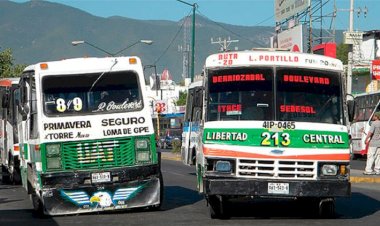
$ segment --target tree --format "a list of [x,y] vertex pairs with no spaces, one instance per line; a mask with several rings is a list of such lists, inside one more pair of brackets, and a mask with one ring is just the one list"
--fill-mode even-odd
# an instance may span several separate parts
[[188,92],[184,92],[180,91],[179,93],[179,97],[176,103],[177,106],[182,106],[186,105],[187,93]]
[[0,53],[0,78],[17,77],[19,77],[26,66],[27,65],[14,65],[13,60],[14,62],[13,56],[12,58],[12,53],[11,49],[8,48],[1,52]]
[[337,59],[341,60],[345,66],[348,62],[348,59],[349,45],[341,43],[337,47]]

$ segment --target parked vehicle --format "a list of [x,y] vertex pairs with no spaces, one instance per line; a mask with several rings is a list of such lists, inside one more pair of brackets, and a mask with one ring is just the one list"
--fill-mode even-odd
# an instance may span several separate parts
[[354,159],[359,158],[367,154],[367,150],[368,148],[365,143],[365,139],[370,127],[371,120],[375,112],[380,111],[380,91],[375,91],[377,92],[367,93],[355,95],[354,99],[355,105],[355,111],[354,118],[350,126],[350,131],[352,139],[352,158]]
[[0,113],[0,163],[2,174],[2,182],[4,183],[17,184],[21,183],[20,168],[19,146],[17,124],[17,104],[19,100],[19,91],[18,86],[19,78],[9,78],[5,79],[0,79],[0,103],[1,108]]
[[182,139],[182,130],[180,129],[166,129],[165,134],[164,136],[160,137],[159,142],[159,147],[163,149],[173,148],[173,141],[178,140],[180,143]]

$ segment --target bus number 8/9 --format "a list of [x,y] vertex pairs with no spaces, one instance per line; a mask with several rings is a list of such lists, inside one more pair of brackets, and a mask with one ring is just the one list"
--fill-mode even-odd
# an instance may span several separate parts
[[271,146],[273,142],[273,146],[278,146],[280,143],[281,145],[282,146],[289,146],[291,142],[290,139],[290,135],[287,133],[277,133],[277,132],[272,134],[268,132],[263,132],[261,135],[262,139],[263,138],[261,142],[261,146]]

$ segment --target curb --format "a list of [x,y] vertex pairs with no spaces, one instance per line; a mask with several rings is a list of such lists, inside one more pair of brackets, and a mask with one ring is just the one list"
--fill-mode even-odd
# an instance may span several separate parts
[[353,183],[380,183],[380,177],[361,177],[351,176],[350,178],[350,182]]
[[168,160],[177,161],[181,161],[181,156],[179,154],[175,154],[171,153],[161,152],[161,159]]

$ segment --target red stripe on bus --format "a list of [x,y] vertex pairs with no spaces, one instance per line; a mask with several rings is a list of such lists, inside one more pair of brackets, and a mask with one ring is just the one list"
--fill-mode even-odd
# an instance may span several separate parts
[[314,160],[329,160],[346,161],[350,160],[350,155],[349,153],[345,154],[320,154],[304,155],[306,154],[300,155],[292,155],[288,156],[280,155],[268,155],[253,153],[242,152],[238,151],[226,150],[207,148],[203,148],[203,153],[208,156],[223,157],[245,158],[255,158],[266,159],[270,158],[277,159],[293,159]]

